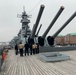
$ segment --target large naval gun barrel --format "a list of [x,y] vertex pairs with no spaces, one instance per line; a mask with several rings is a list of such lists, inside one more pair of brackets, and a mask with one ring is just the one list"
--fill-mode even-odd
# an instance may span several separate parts
[[43,46],[44,44],[44,40],[49,31],[52,27],[53,25],[56,21],[64,9],[64,7],[62,5],[59,10],[53,20],[48,27],[42,36],[38,38],[38,42],[40,46]]
[[54,44],[54,40],[57,35],[65,28],[72,19],[76,16],[76,12],[74,12],[74,14],[67,20],[57,32],[52,36],[48,36],[47,40],[48,40],[49,45],[53,45]]
[[43,4],[42,6],[41,4],[40,9],[36,22],[33,27],[30,37],[28,39],[29,44],[30,43],[34,43],[34,39],[37,28],[41,17],[45,6]]
[[41,24],[36,34],[37,37],[42,26],[42,24]]
[[31,35],[31,38],[34,38],[38,25],[43,12],[45,6],[43,5],[41,5],[39,13],[35,24],[33,27]]

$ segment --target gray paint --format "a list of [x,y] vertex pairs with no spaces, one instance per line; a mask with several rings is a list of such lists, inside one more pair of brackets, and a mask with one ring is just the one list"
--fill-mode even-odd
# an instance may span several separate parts
[[31,38],[34,38],[38,25],[42,15],[43,11],[45,7],[44,5],[41,5],[39,13],[35,24],[32,30],[31,34]]
[[42,46],[44,47],[40,47],[40,53],[45,52],[50,52],[63,51],[69,51],[76,50],[76,46],[71,46],[67,47],[69,46],[61,47],[54,47],[46,46]]

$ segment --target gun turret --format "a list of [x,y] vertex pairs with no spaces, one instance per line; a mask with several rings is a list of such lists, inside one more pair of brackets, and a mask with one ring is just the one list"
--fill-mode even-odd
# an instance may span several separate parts
[[52,27],[55,22],[58,18],[64,9],[64,7],[62,5],[59,10],[53,20],[48,27],[42,36],[38,38],[38,42],[40,46],[43,46],[44,44],[44,40],[49,31]]
[[52,36],[48,36],[47,40],[48,40],[49,45],[53,45],[54,44],[54,40],[57,35],[65,28],[72,19],[76,16],[76,12],[74,12],[74,14],[67,20],[57,32]]
[[31,43],[34,43],[34,39],[37,28],[41,17],[45,6],[43,5],[41,5],[39,13],[35,24],[33,27],[30,38],[27,40]]

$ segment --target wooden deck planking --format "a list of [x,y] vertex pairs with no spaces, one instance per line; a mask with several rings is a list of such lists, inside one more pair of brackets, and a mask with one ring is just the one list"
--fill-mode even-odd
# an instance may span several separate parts
[[76,51],[69,51],[63,52],[61,53],[68,54],[71,58],[71,59],[66,61],[56,62],[52,63],[54,62],[44,62],[38,59],[38,54],[34,55],[20,57],[19,55],[15,55],[14,52],[14,50],[10,50],[7,56],[7,58],[5,62],[5,70],[4,68],[5,75],[76,75],[76,71],[75,73],[76,69]]

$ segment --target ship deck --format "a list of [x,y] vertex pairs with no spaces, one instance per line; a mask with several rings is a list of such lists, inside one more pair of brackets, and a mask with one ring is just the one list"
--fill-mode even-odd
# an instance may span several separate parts
[[70,56],[70,60],[63,61],[59,62],[45,62],[40,60],[39,58],[39,54],[38,54],[27,56],[20,57],[19,53],[18,55],[15,55],[14,50],[9,50],[7,57],[4,63],[5,63],[4,66],[2,73],[2,75],[4,74],[5,75],[76,75],[76,51],[71,51],[59,52],[65,54],[66,54]]

